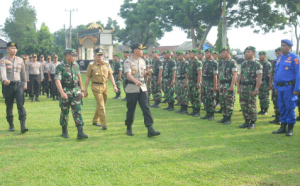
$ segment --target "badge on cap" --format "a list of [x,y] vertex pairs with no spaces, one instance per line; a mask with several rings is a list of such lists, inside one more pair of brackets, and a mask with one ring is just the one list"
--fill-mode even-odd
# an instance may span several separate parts
[[15,46],[15,43],[11,43],[11,46]]
[[211,51],[211,49],[208,49],[208,51]]

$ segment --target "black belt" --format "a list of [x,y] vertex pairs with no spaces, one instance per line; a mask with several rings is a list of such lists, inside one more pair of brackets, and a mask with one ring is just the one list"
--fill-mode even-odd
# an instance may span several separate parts
[[[136,84],[133,82],[128,80],[128,84]],[[144,84],[144,81],[140,81],[140,82]]]
[[220,80],[221,85],[222,84],[226,84],[227,83],[231,84],[232,80]]
[[72,84],[62,83],[62,87],[65,88],[74,89],[72,88],[77,88],[78,86],[78,84]]
[[280,83],[276,83],[276,85],[282,87],[288,85],[293,85],[293,79],[292,81]]
[[102,84],[104,83],[96,82],[91,82],[94,84]]
[[10,84],[8,85],[16,85],[22,83],[19,81],[10,81]]
[[40,75],[38,74],[28,74],[31,76],[35,76],[36,77]]
[[213,76],[209,77],[203,76],[203,80],[213,80],[214,79]]
[[243,82],[240,84],[245,85],[256,85],[256,82]]
[[186,78],[184,77],[180,77],[176,79],[180,80],[184,80]]

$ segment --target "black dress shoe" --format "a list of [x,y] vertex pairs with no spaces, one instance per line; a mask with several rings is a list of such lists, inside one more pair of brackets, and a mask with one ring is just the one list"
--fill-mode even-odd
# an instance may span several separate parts
[[103,126],[102,129],[103,130],[107,130],[107,126]]
[[132,128],[128,129],[127,128],[126,134],[129,136],[134,136],[133,131],[132,133]]
[[93,123],[94,126],[101,127],[101,124],[97,123]]

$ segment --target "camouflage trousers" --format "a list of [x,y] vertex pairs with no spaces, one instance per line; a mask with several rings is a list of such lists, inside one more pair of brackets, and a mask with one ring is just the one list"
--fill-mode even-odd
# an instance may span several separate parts
[[214,93],[213,89],[214,85],[212,81],[204,80],[201,89],[201,94],[203,95],[203,99],[202,101],[204,105],[205,110],[208,112],[215,112],[216,104],[216,93]]
[[72,113],[76,127],[80,125],[84,125],[83,119],[81,113],[81,102],[82,98],[81,91],[72,89],[72,90],[64,88],[64,92],[67,94],[68,98],[64,100],[65,99],[60,98],[59,103],[60,109],[61,107],[60,121],[60,125],[62,126],[66,126],[68,125],[69,113],[70,106],[71,108]]
[[216,103],[219,103],[220,105],[220,92],[218,90],[216,93]]
[[234,105],[236,99],[236,95],[235,88],[233,91],[229,91],[230,85],[231,84],[226,83],[224,84],[220,84],[219,88],[220,98],[220,103],[222,110],[223,115],[230,116],[232,116],[233,115]]
[[272,99],[274,107],[274,111],[275,113],[279,113],[279,110],[277,102],[278,98],[278,97],[275,93],[275,89],[272,89]]
[[175,102],[174,95],[174,86],[171,86],[171,79],[164,79],[163,82],[165,89],[165,97],[167,101],[167,103],[173,103]]
[[150,96],[151,92],[151,76],[148,76],[148,78],[146,84],[147,89],[148,93],[148,96]]
[[258,96],[252,96],[254,89],[253,85],[240,85],[240,103],[243,114],[243,116],[245,120],[249,120],[256,121],[257,119],[257,114],[256,97]]
[[121,80],[119,80],[119,75],[113,75],[116,86],[118,88],[118,92],[115,92],[120,94],[121,92]]
[[184,86],[185,79],[182,80],[178,79],[177,79],[176,83],[175,92],[178,98],[178,101],[180,105],[188,105],[188,88]]
[[201,87],[199,90],[197,87],[197,82],[193,82],[190,80],[189,79],[188,91],[189,89],[188,96],[189,100],[191,103],[193,108],[201,108]]
[[259,89],[259,95],[258,95],[260,102],[260,107],[263,108],[267,108],[265,109],[269,108],[270,101],[269,98],[270,94],[268,90],[267,91],[268,83],[266,81],[262,81],[262,83]]
[[157,101],[161,102],[162,94],[161,89],[161,85],[159,84],[157,84],[157,80],[158,78],[154,76],[152,76],[150,80],[151,82],[151,90],[154,100]]

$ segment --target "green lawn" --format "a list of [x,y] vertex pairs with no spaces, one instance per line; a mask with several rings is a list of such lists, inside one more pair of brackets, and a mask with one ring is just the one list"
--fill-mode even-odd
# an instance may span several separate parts
[[[147,131],[143,123],[143,118],[140,108],[137,106],[135,121],[133,127],[134,137],[130,137],[125,134],[126,130],[124,123],[126,111],[126,102],[112,99],[114,95],[110,84],[109,97],[106,107],[108,126],[108,131],[103,131],[96,127],[92,126],[92,119],[96,105],[92,93],[89,87],[89,98],[85,99],[82,112],[85,123],[84,132],[89,135],[89,139],[80,141],[76,140],[77,132],[73,119],[69,120],[69,139],[62,139],[61,134],[61,128],[59,124],[60,110],[58,106],[58,100],[54,102],[42,95],[40,103],[31,103],[26,99],[25,107],[28,115],[27,120],[28,133],[21,136],[16,107],[14,108],[16,132],[8,132],[8,126],[5,116],[5,106],[4,99],[0,98],[0,150],[0,185],[274,185],[300,185],[300,128],[296,125],[293,138],[282,135],[272,135],[271,132],[278,129],[279,125],[274,125],[267,123],[272,119],[273,107],[269,111],[269,116],[259,116],[255,130],[239,129],[238,125],[243,124],[242,112],[237,111],[241,108],[237,102],[231,125],[225,126],[216,122],[221,118],[221,114],[216,114],[215,121],[202,120],[185,115],[181,115],[159,109],[151,109],[154,119],[154,128],[162,133],[159,137],[147,138]],[[201,111],[202,117],[205,113]]]

